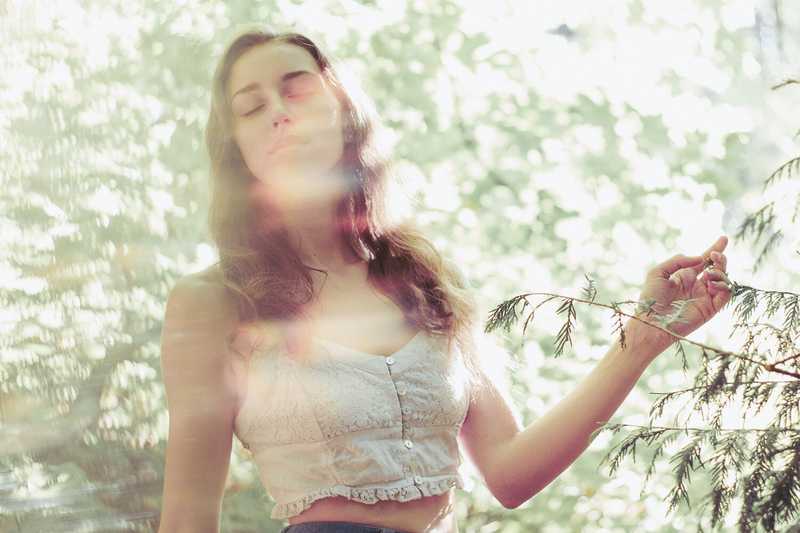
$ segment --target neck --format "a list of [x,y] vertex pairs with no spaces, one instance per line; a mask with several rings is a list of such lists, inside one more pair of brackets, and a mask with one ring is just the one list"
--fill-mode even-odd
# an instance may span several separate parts
[[304,264],[315,269],[327,271],[330,277],[349,278],[365,276],[367,263],[351,250],[350,246],[345,244],[339,233],[335,214],[337,205],[348,192],[353,180],[346,177],[338,169],[321,176],[316,176],[313,180],[309,175],[288,177],[272,182],[269,188],[269,195],[280,220],[279,224],[286,229],[290,243],[298,253]]
[[300,255],[302,261],[309,267],[327,271],[332,274],[348,274],[363,267],[366,263],[344,241],[337,226],[336,215],[336,208],[341,198],[340,194],[328,196],[320,195],[306,198],[303,202],[296,204],[290,209],[286,209],[283,214],[290,241]]

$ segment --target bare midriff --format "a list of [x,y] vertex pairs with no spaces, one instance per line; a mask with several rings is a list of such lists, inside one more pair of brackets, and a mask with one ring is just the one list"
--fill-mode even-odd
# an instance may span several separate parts
[[406,502],[380,501],[374,504],[367,504],[350,500],[339,496],[324,498],[313,503],[310,508],[299,514],[288,519],[290,525],[314,521],[339,521],[361,523],[380,527],[391,528],[410,533],[458,533],[454,510],[454,488],[449,491],[440,495],[430,496]]

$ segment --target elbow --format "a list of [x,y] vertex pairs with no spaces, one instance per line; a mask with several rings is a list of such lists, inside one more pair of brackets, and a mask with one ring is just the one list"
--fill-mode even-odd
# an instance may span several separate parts
[[533,495],[526,497],[507,497],[507,496],[503,498],[497,497],[498,500],[504,508],[510,510],[515,509],[519,507],[525,503],[533,497]]
[[534,496],[541,488],[536,480],[524,475],[518,465],[514,465],[513,461],[508,461],[510,454],[500,455],[507,460],[500,460],[485,470],[484,481],[495,499],[505,508],[510,510],[518,508]]
[[517,508],[521,504],[514,502],[512,502],[508,500],[498,500],[502,505],[505,509],[512,510]]
[[496,485],[489,487],[496,500],[506,509],[510,510],[518,508],[532,498],[539,490],[527,490],[523,491],[507,486],[502,486],[496,484]]
[[486,472],[484,476],[484,481],[486,486],[497,501],[506,509],[515,509],[521,505],[525,500],[521,494],[519,480],[513,479],[512,474],[512,470],[506,468],[501,465],[495,465],[496,467]]
[[519,496],[517,492],[512,490],[508,487],[495,484],[489,486],[490,490],[498,502],[505,508],[510,510],[518,507],[527,500]]
[[487,487],[496,500],[506,509],[515,509],[525,501],[519,496],[519,492],[508,475],[506,475],[506,471],[501,468],[499,469],[493,469],[490,474],[484,476],[484,481]]
[[506,496],[496,496],[496,498],[501,504],[504,508],[510,510],[518,508],[525,501],[519,498],[514,498]]

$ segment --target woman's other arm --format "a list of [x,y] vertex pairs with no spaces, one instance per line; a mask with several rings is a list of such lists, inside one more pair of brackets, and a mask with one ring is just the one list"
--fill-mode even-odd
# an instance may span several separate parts
[[[461,429],[466,450],[483,475],[494,495],[508,508],[515,508],[540,491],[576,460],[590,444],[596,430],[608,422],[652,361],[675,340],[669,332],[663,332],[632,318],[625,324],[626,346],[622,348],[617,339],[604,357],[576,388],[534,423],[521,430],[512,418],[510,407],[501,395],[488,391],[478,394]],[[658,309],[671,309],[674,301],[691,301],[678,320],[669,329],[682,337],[688,335],[713,317],[732,297],[725,273],[727,259],[722,253],[727,243],[727,237],[722,236],[703,255],[689,257],[679,254],[661,263],[648,272],[639,302],[653,301]],[[708,257],[716,268],[701,276]]]
[[164,482],[159,533],[214,533],[219,531],[222,498],[228,473],[232,446],[233,422],[237,407],[237,382],[227,344],[228,335],[235,329],[237,322],[235,307],[223,288],[196,275],[190,275],[178,281],[168,297],[161,339],[161,367],[166,393],[169,416],[169,431],[166,452]]
[[615,343],[606,355],[575,389],[540,418],[521,430],[514,418],[512,408],[507,399],[495,389],[484,390],[477,394],[462,428],[462,437],[467,454],[480,471],[493,495],[508,509],[516,508],[544,488],[579,457],[591,443],[591,435],[613,415],[657,353],[643,347],[622,349]]

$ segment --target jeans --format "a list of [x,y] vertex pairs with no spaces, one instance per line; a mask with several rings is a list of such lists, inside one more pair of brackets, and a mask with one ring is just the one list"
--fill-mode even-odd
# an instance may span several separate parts
[[404,531],[390,528],[352,522],[330,521],[313,521],[288,526],[282,529],[280,533],[409,533]]

